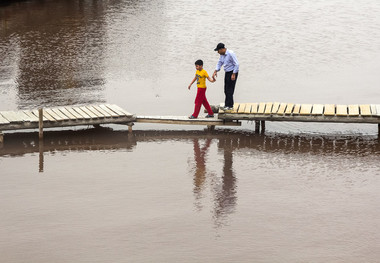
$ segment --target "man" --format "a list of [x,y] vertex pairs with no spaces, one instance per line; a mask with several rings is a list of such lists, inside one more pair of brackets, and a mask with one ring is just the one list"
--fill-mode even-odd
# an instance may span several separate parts
[[239,64],[235,54],[232,50],[227,49],[223,43],[219,43],[215,49],[220,55],[220,57],[215,70],[213,74],[213,78],[217,76],[217,72],[220,70],[223,65],[225,72],[224,86],[225,98],[225,105],[224,110],[227,111],[232,110],[234,103],[233,96],[238,75],[239,68]]

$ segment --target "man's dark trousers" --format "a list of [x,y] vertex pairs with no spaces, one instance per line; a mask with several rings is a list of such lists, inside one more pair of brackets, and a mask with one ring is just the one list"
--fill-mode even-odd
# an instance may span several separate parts
[[233,71],[229,71],[231,72],[225,72],[225,77],[224,81],[225,85],[224,84],[225,100],[225,107],[230,107],[232,108],[234,104],[233,96],[237,79],[238,75],[238,73],[235,73],[235,80],[233,81],[231,80],[231,76],[233,73]]

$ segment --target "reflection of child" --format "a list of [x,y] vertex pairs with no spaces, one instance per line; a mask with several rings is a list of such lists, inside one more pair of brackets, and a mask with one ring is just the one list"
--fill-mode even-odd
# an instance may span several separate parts
[[212,110],[207,100],[206,95],[206,78],[211,82],[215,82],[215,78],[210,78],[208,74],[203,68],[203,61],[198,59],[195,63],[196,71],[196,73],[194,78],[188,87],[189,91],[190,89],[192,84],[197,80],[197,86],[198,88],[195,103],[194,113],[190,116],[189,117],[190,119],[194,119],[198,117],[199,112],[202,105],[207,109],[208,114],[205,118],[210,118],[214,117],[213,111]]

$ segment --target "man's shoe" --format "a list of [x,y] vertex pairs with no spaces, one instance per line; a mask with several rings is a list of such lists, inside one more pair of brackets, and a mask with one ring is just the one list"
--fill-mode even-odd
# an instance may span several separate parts
[[192,115],[187,118],[191,119],[195,119],[197,118]]
[[206,118],[214,118],[214,115],[209,115],[209,114],[204,117]]

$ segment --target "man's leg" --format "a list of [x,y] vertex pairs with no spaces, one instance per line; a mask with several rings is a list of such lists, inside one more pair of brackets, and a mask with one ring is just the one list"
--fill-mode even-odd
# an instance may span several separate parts
[[226,72],[225,75],[225,93],[226,97],[225,102],[225,107],[230,107],[232,108],[234,104],[233,96],[237,79],[238,73],[236,73],[236,77],[234,81],[231,80],[231,76],[233,72]]

